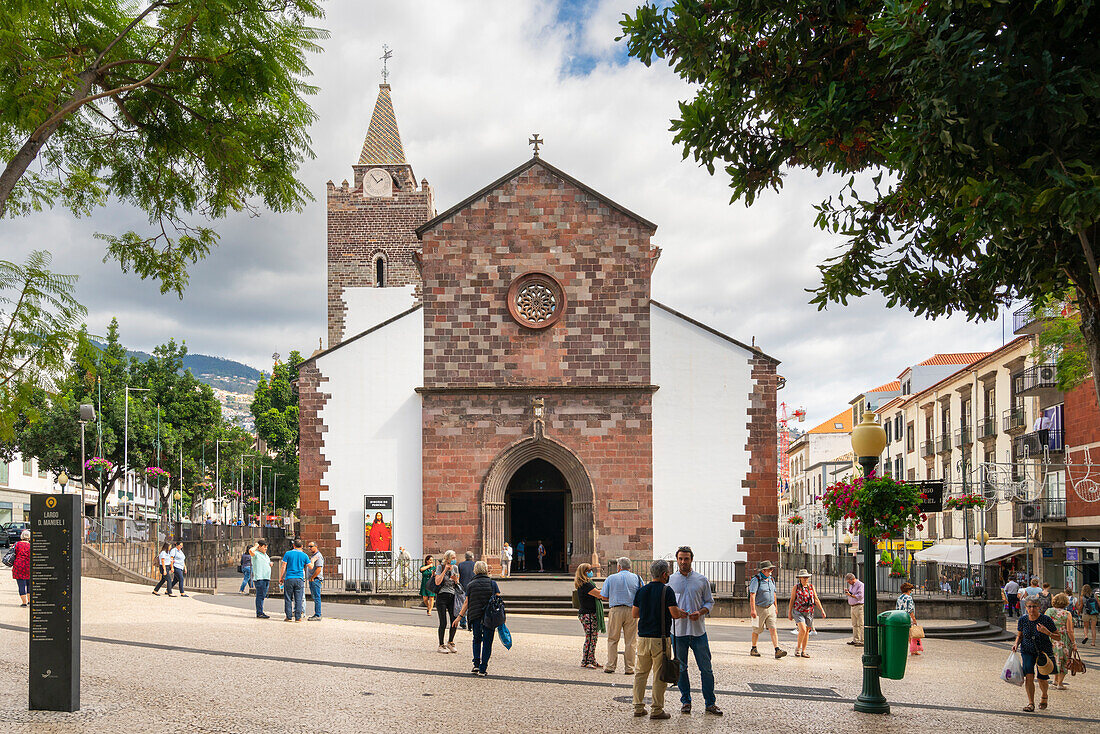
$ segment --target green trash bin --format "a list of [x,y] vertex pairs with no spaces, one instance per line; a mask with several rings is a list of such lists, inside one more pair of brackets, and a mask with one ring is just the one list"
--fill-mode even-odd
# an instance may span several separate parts
[[881,658],[880,671],[880,676],[884,678],[899,680],[903,678],[908,656],[909,636],[911,621],[909,614],[905,611],[895,610],[880,613],[877,618],[878,624],[878,639]]

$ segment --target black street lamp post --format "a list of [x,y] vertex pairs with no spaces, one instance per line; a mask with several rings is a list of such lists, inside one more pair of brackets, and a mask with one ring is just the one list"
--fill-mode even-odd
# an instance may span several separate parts
[[[864,527],[860,533],[860,542],[863,555],[864,587],[864,628],[863,681],[862,690],[854,705],[856,712],[885,714],[890,712],[889,704],[881,692],[880,681],[880,670],[881,660],[878,643],[876,566],[874,561],[875,547],[870,527]],[[864,473],[865,479],[870,476],[879,461],[879,457],[886,444],[885,430],[874,419],[874,412],[866,411],[860,424],[853,429],[852,446]]]

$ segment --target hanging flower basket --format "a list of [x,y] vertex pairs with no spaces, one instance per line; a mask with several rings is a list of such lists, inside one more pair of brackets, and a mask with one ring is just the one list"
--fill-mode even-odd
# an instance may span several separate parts
[[193,485],[193,489],[196,493],[200,494],[204,494],[213,491],[213,484],[207,481],[203,481]]
[[84,468],[89,471],[105,471],[109,472],[114,468],[114,464],[110,461],[101,457],[93,457],[85,462]]
[[984,506],[986,500],[983,495],[975,493],[951,497],[946,500],[944,504],[945,508],[950,509],[965,509]]
[[799,515],[794,515],[789,518],[787,522],[791,525],[800,525],[804,523],[804,518]]
[[830,525],[842,520],[851,522],[852,532],[867,536],[874,540],[885,540],[891,537],[898,537],[907,529],[913,527],[922,528],[921,522],[927,518],[920,510],[920,502],[927,497],[914,485],[898,481],[890,476],[878,476],[873,474],[868,477],[838,482],[826,489],[823,501]]
[[159,467],[153,466],[149,466],[144,469],[146,477],[151,480],[167,480],[171,479],[171,474],[167,471]]

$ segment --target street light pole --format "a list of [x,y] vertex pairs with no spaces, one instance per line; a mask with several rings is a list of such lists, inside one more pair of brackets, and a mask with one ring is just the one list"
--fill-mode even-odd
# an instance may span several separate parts
[[[141,388],[133,388],[129,386],[124,386],[124,455],[123,470],[124,490],[129,500],[129,474],[128,451],[128,408],[129,404],[128,399],[128,393],[131,391],[140,392],[142,391],[147,392],[151,389]],[[132,511],[134,503],[130,501]],[[136,519],[136,511],[134,515]]]
[[277,494],[277,479],[282,473],[275,473],[274,476],[272,496],[272,515],[276,515],[276,510],[275,506]]
[[271,464],[267,466],[260,464],[260,485],[259,483],[260,514],[261,527],[265,527],[265,519],[264,496],[263,473],[264,468],[272,468]]
[[[877,608],[878,604],[876,570],[874,560],[875,548],[872,527],[861,527],[860,542],[863,555],[865,597],[864,612],[864,643],[862,692],[857,698],[853,708],[858,712],[883,714],[890,713],[890,706],[881,692],[880,679],[881,658],[878,647],[878,637]],[[874,420],[875,414],[871,411],[865,411],[861,423],[853,429],[851,440],[854,452],[863,470],[865,480],[871,475],[886,444],[885,430]]]
[[[217,508],[221,506],[222,493],[222,489],[220,481],[220,444],[231,442],[228,440],[216,440],[216,476],[215,481],[216,485],[216,489],[214,506]],[[219,521],[223,525],[225,521],[225,513],[224,507],[219,512],[220,516]]]

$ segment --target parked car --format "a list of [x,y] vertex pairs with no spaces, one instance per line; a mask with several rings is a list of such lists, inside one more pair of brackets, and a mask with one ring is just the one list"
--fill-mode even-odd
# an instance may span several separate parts
[[0,542],[5,547],[9,547],[19,541],[21,535],[23,530],[29,527],[29,523],[23,522],[11,522],[4,525],[2,531],[0,531]]

